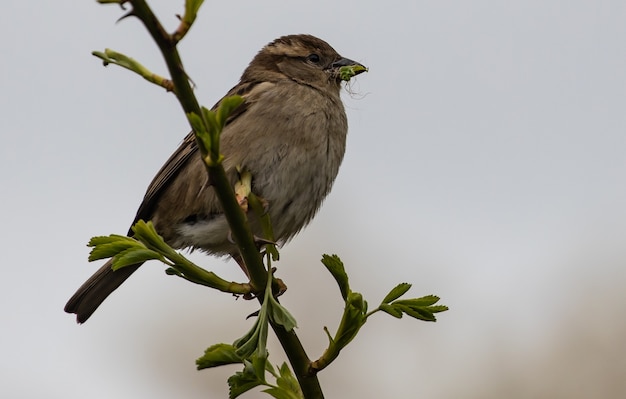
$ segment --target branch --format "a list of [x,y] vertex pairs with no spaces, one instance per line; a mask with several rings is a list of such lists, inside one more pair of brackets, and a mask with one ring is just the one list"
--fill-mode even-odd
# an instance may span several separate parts
[[135,72],[148,81],[164,88],[169,92],[173,91],[174,87],[173,82],[152,72],[132,58],[128,57],[121,53],[106,48],[104,52],[95,51],[91,54],[103,60],[103,65],[114,64]]
[[[170,74],[174,92],[188,118],[190,125],[196,134],[196,142],[202,154],[210,179],[232,232],[232,236],[239,249],[249,274],[251,287],[257,292],[262,293],[267,281],[267,273],[260,254],[257,248],[245,215],[238,204],[233,190],[221,163],[221,156],[206,146],[206,141],[198,137],[199,131],[194,128],[193,119],[199,117],[205,131],[209,131],[210,127],[206,117],[206,111],[201,108],[196,98],[176,46],[191,26],[201,2],[196,0],[187,0],[185,16],[176,32],[171,35],[167,33],[158,19],[144,0],[119,0],[118,4],[131,3],[132,9],[127,15],[136,17],[141,20],[161,52]],[[317,377],[309,371],[310,361],[301,343],[293,330],[289,331],[275,322],[271,322],[272,327],[286,352],[306,398],[324,398]],[[262,295],[258,295],[261,302]]]

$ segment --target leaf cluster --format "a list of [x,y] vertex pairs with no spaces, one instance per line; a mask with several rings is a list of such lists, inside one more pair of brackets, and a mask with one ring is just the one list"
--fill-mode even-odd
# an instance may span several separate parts
[[361,294],[353,291],[350,287],[349,280],[342,261],[337,255],[323,255],[322,262],[335,279],[339,287],[344,303],[344,311],[338,328],[335,334],[331,335],[326,327],[324,329],[329,339],[329,345],[322,356],[310,366],[318,372],[328,366],[339,354],[341,350],[353,340],[371,315],[381,310],[399,319],[404,314],[417,319],[427,321],[436,321],[434,314],[449,309],[444,305],[434,305],[440,299],[433,295],[426,296],[419,298],[399,300],[412,286],[407,283],[402,283],[393,288],[384,298],[379,306],[374,310],[368,313],[368,305]]
[[93,237],[88,244],[92,249],[89,256],[89,262],[101,259],[112,258],[112,269],[115,270],[132,265],[139,264],[151,260],[158,260],[171,267],[166,270],[166,274],[178,276],[194,283],[238,295],[250,295],[252,290],[250,284],[232,282],[221,278],[214,273],[199,267],[169,246],[156,231],[151,221],[147,222],[140,220],[132,227],[133,237],[114,235]]

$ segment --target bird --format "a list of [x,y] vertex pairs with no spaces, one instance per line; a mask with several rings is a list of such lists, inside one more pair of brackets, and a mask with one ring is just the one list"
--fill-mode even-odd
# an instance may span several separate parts
[[[296,34],[279,37],[262,48],[245,69],[238,83],[225,96],[239,95],[245,100],[229,117],[221,134],[220,150],[223,155],[223,166],[233,186],[237,180],[238,170],[244,168],[252,174],[252,192],[262,198],[269,214],[276,242],[282,246],[310,222],[331,190],[344,156],[348,129],[347,116],[340,96],[342,79],[340,75],[340,68],[358,66],[355,75],[366,70],[364,66],[340,55],[325,41],[309,34]],[[229,234],[230,230],[203,163],[192,131],[187,136],[158,172],[148,187],[131,226],[140,220],[151,221],[159,235],[173,248],[199,250],[211,255],[239,257],[238,250]],[[78,323],[86,322],[105,299],[139,268],[141,263],[112,271],[110,259],[86,281],[67,302],[64,311],[75,315]],[[253,233],[261,235],[260,226],[251,226]],[[132,236],[132,228],[127,235]]]

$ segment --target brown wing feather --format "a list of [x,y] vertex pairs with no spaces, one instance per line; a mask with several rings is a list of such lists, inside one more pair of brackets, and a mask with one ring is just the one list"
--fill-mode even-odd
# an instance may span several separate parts
[[[197,156],[198,149],[195,138],[194,132],[190,132],[184,139],[181,144],[165,163],[153,179],[148,188],[142,202],[139,207],[132,225],[141,220],[148,220],[152,219],[155,206],[158,201],[163,190],[174,179],[193,156]],[[235,88],[231,89],[225,97],[236,94],[245,97],[259,82],[250,82],[243,85],[241,83]],[[231,113],[225,125],[227,125],[243,114],[249,105],[248,101],[244,101],[240,106]],[[129,229],[128,235],[132,235],[132,230]],[[216,109],[218,103],[211,109]]]
[[[188,161],[198,150],[193,132],[186,136],[181,144],[177,149],[170,157],[155,176],[148,188],[141,204],[138,209],[132,225],[142,219],[147,221],[151,219],[154,208],[164,187],[173,179],[178,175],[182,168]],[[132,235],[132,230],[129,229],[128,236]]]

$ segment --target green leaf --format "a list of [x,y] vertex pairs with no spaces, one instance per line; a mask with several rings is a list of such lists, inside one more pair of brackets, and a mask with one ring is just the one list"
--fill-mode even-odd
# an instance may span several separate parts
[[225,97],[220,103],[217,109],[216,114],[216,120],[220,127],[220,131],[225,125],[231,113],[244,102],[244,97],[237,95],[232,95],[234,96]]
[[130,248],[144,248],[141,244],[132,238],[116,235],[112,235],[108,237],[94,237],[89,241],[88,245],[93,247],[89,255],[88,260],[91,261],[102,259],[111,258],[124,251]]
[[232,345],[222,343],[220,344],[213,345],[206,350],[203,356],[196,360],[197,370],[215,367],[230,364],[243,363],[243,359],[238,356],[233,345]]
[[253,326],[244,336],[235,341],[233,345],[236,349],[237,355],[242,358],[247,358],[251,356],[257,348],[259,341],[259,337],[261,328],[259,318],[258,316]]
[[194,113],[192,112],[187,114],[187,118],[196,134],[206,132],[206,129],[203,122],[201,117]]
[[148,249],[142,248],[130,248],[126,250],[121,252],[113,258],[112,267],[114,271],[127,266],[133,265],[140,264],[149,260],[163,260],[162,256],[156,252]]
[[255,371],[257,378],[265,382],[265,373],[268,353],[266,352],[260,356],[256,353],[252,355],[250,359],[252,363],[254,371]]
[[206,108],[205,106],[201,108],[203,115],[204,119],[208,125],[207,130],[210,135],[218,134],[222,131],[218,122],[217,117],[215,112]]
[[408,306],[413,307],[421,307],[428,306],[432,305],[440,300],[440,298],[434,295],[428,295],[423,297],[403,300],[399,300],[394,302],[394,304],[399,304]]
[[348,81],[353,77],[358,74],[362,72],[367,72],[368,70],[369,69],[359,64],[354,64],[356,65],[341,66],[339,70],[339,75],[342,80],[347,81]]
[[415,298],[402,300],[397,300],[391,303],[385,303],[397,294],[406,292],[409,288],[399,288],[404,284],[400,284],[390,292],[379,307],[378,309],[383,311],[397,318],[401,318],[403,314],[407,314],[409,316],[420,320],[429,321],[436,321],[434,313],[442,312],[448,310],[448,306],[440,305],[433,306],[434,303],[438,302],[440,298],[434,295],[430,295],[419,298]]
[[356,335],[366,320],[365,315],[367,311],[367,302],[364,301],[361,294],[352,292],[348,296],[348,298],[342,319],[334,338],[334,344],[338,346],[337,351],[349,344]]
[[166,244],[162,237],[157,233],[152,221],[139,220],[136,224],[131,227],[135,238],[148,248],[160,252],[167,254],[177,254],[174,250]]
[[279,399],[300,399],[304,397],[302,396],[298,396],[297,394],[279,387],[273,387],[262,390],[262,392],[267,393],[274,398]]
[[279,370],[280,375],[277,379],[277,387],[271,387],[262,391],[269,394],[276,399],[301,399],[304,397],[298,382],[291,372],[287,364],[283,363]]
[[335,279],[339,286],[341,293],[342,297],[346,302],[350,290],[347,273],[346,274],[344,266],[340,258],[336,255],[330,255],[324,254],[321,261]]
[[391,305],[400,310],[404,313],[414,318],[426,321],[436,321],[436,319],[432,313],[425,308],[415,307],[410,307],[403,305],[393,304]]
[[403,312],[392,305],[386,304],[381,304],[379,307],[380,310],[385,312],[396,318],[402,318]]
[[159,255],[153,251],[143,248],[130,248],[126,250],[121,252],[112,259],[111,269],[115,271],[128,266],[140,264],[146,261],[156,259],[160,259]]
[[263,384],[266,382],[257,377],[257,375],[253,365],[250,361],[244,360],[244,370],[228,378],[229,392],[229,399],[233,399],[253,388]]
[[331,337],[326,326],[324,329],[328,336],[330,342],[328,347],[325,351],[321,358],[313,362],[316,369],[320,370],[324,368],[337,358],[341,350],[353,340],[367,319],[367,303],[360,293],[350,292],[347,297],[341,321],[334,337]]
[[271,320],[277,324],[283,326],[287,332],[292,331],[297,326],[297,322],[287,309],[280,304],[271,294],[268,298],[270,302],[269,311],[270,311],[269,315]]
[[449,310],[448,306],[442,305],[438,305],[434,306],[429,306],[428,309],[433,313],[437,313]]
[[279,373],[280,371],[280,376],[277,380],[278,386],[282,388],[290,391],[298,395],[296,397],[302,397],[302,392],[299,384],[297,380],[286,363],[284,361],[280,368]]
[[387,304],[397,299],[403,295],[411,288],[411,284],[407,283],[400,283],[390,291],[387,295],[382,301],[383,304]]
[[86,246],[93,247],[105,244],[118,242],[119,241],[134,241],[133,239],[126,236],[113,234],[108,236],[100,236],[92,237]]
[[269,324],[269,320],[274,314],[280,321],[290,325],[296,321],[273,297],[271,288],[272,280],[271,267],[268,272],[268,277],[263,302],[256,318],[254,326],[246,335],[235,341],[234,345],[239,356],[246,359],[254,353],[260,358],[267,359],[267,352],[266,348]]
[[263,358],[267,358],[267,354],[266,345],[267,341],[269,320],[268,319],[268,302],[266,298],[257,316],[254,324],[248,333],[234,342],[234,346],[236,349],[236,354],[242,358],[247,358],[256,353],[256,356]]
[[204,160],[207,165],[216,165],[220,163],[222,159],[220,152],[220,136],[222,127],[218,121],[216,113],[202,106],[202,111],[203,117],[207,125],[208,134],[201,138],[202,141],[209,141],[211,145],[207,146],[208,159]]

